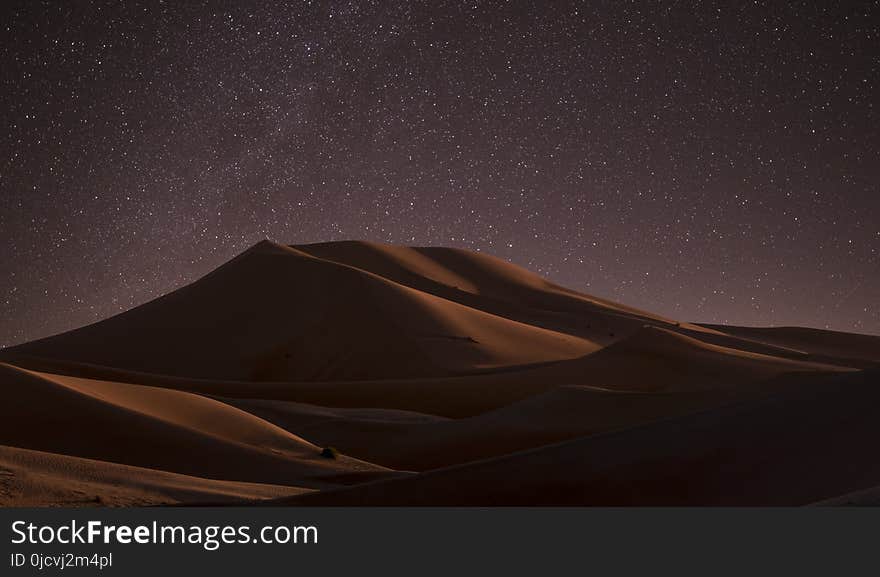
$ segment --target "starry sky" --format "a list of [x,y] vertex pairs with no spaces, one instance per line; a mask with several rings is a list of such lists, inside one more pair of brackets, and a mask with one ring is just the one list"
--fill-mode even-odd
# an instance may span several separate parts
[[805,325],[880,334],[880,97],[880,2],[446,2],[50,2],[9,0],[0,9],[0,345],[10,345],[79,326],[125,310],[194,280],[265,237],[287,243],[358,239],[420,245],[445,245],[490,252],[576,289],[684,320],[764,325]]

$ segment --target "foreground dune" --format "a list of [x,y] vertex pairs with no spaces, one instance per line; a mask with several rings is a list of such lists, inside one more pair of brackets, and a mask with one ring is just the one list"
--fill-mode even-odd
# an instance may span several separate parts
[[441,419],[427,415],[405,419],[388,418],[382,413],[350,413],[351,409],[332,409],[281,401],[231,399],[227,402],[323,445],[338,447],[346,454],[395,469],[422,471],[500,455],[559,441],[648,422],[727,403],[738,396],[730,392],[686,392],[673,395],[637,392],[619,392],[567,385],[474,417],[459,419]]
[[44,506],[131,506],[199,502],[232,503],[289,496],[306,492],[308,489],[287,486],[214,480],[137,467],[4,446],[0,446],[0,507],[19,506],[37,507]]
[[815,506],[868,506],[873,507],[880,506],[880,486],[870,487],[870,488],[852,492],[812,503]]
[[320,448],[252,415],[203,396],[152,387],[91,380],[32,372],[0,363],[0,440],[13,446],[211,478],[321,488],[360,477],[365,479],[390,473],[383,468],[344,457],[331,460],[320,457]]
[[880,441],[880,422],[875,413],[880,400],[879,375],[875,372],[826,378],[774,396],[619,431],[425,473],[412,477],[289,498],[274,504],[317,505],[454,505],[458,506],[539,505],[806,505],[832,495],[841,495],[880,485],[880,463],[868,448]]
[[869,500],[880,474],[866,447],[880,438],[876,415],[880,337],[795,328],[766,329],[688,324],[566,289],[491,256],[454,249],[349,242],[286,246],[264,241],[192,284],[120,315],[73,331],[0,351],[0,466],[0,504],[68,505],[249,502],[263,500],[295,504],[535,505],[540,504],[796,504]]

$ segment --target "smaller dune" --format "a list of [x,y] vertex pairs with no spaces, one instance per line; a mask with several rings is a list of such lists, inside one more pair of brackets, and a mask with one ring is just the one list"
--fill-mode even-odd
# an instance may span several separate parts
[[5,446],[0,446],[0,507],[110,506],[137,506],[199,502],[232,503],[297,495],[309,490],[297,487],[215,480],[166,472],[162,471]]
[[546,371],[567,382],[627,390],[656,391],[682,391],[752,383],[790,372],[848,372],[854,369],[789,359],[716,345],[663,328],[647,326],[635,334],[582,358],[557,364]]
[[872,451],[864,449],[880,441],[880,423],[875,412],[880,400],[877,371],[833,375],[819,374],[799,380],[798,385],[774,395],[603,434],[599,434],[494,458],[439,469],[409,477],[283,499],[279,503],[296,505],[447,506],[579,506],[602,505],[655,506],[789,506],[810,504],[834,496],[862,494],[866,501],[872,499],[870,491],[880,485],[880,464]]
[[706,325],[727,334],[750,339],[775,346],[786,347],[797,350],[803,353],[847,360],[864,360],[880,363],[880,336],[849,333],[801,327],[753,327]]
[[292,402],[239,399],[223,399],[228,403],[263,418],[316,443],[337,447],[352,456],[399,470],[423,471],[496,456],[590,434],[634,426],[742,399],[745,395],[712,391],[685,392],[676,394],[609,391],[580,386],[565,386],[473,417],[455,420],[407,412],[359,409],[332,409]]
[[333,478],[352,480],[391,473],[387,469],[345,457],[329,460],[320,457],[320,448],[261,419],[215,400],[189,393],[167,389],[38,373],[0,363],[0,440],[12,446],[218,479],[321,488],[335,485]]

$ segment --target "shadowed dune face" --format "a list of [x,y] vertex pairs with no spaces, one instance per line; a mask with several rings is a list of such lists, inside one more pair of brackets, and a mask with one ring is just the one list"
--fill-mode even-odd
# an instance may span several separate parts
[[804,505],[823,500],[829,495],[845,495],[842,499],[874,501],[880,474],[880,462],[867,449],[880,439],[880,420],[876,419],[880,392],[880,373],[869,372],[801,382],[801,386],[768,397],[618,431],[446,468],[407,478],[296,497],[281,503],[300,505],[445,505],[449,506],[574,505],[727,505]]
[[422,471],[490,457],[661,418],[683,414],[729,402],[734,396],[727,392],[705,391],[676,394],[624,393],[579,386],[557,388],[473,417],[458,419],[446,419],[413,413],[407,418],[392,418],[382,410],[331,409],[291,402],[239,399],[226,399],[228,403],[311,439],[316,443],[338,447],[347,454],[395,469]]
[[[350,242],[287,246],[264,241],[193,284],[135,309],[81,329],[0,351],[0,451],[0,504],[77,505],[252,501],[282,498],[302,504],[783,504],[819,501],[880,485],[875,465],[851,451],[832,452],[830,442],[858,446],[875,436],[874,371],[880,359],[880,338],[808,329],[755,329],[682,323],[566,289],[491,256],[454,249]],[[831,464],[840,471],[814,477],[802,490],[784,489],[799,475]]]

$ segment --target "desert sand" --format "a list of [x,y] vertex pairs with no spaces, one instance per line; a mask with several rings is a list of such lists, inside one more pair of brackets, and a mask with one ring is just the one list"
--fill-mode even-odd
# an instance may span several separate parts
[[75,506],[198,503],[257,503],[317,505],[778,505],[864,503],[876,498],[880,469],[870,448],[879,438],[880,337],[794,327],[760,328],[692,324],[572,291],[489,255],[448,248],[394,246],[355,241],[289,246],[263,241],[199,280],[141,306],[95,324],[0,351],[0,506]]

